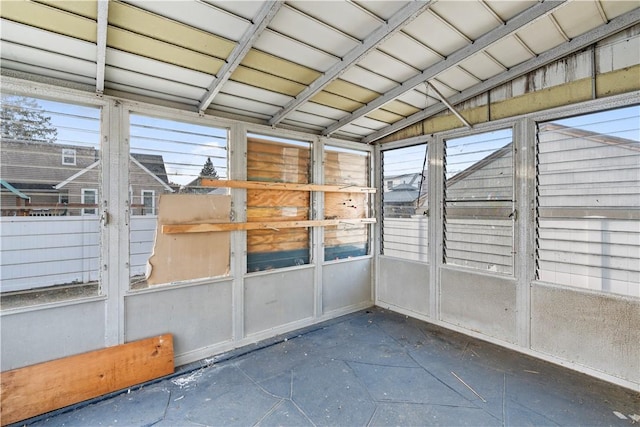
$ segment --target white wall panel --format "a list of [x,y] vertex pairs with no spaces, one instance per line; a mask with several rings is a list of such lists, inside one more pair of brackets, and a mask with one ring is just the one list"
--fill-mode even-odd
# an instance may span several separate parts
[[376,303],[383,306],[390,305],[417,313],[423,316],[429,316],[430,293],[429,270],[430,268],[428,264],[381,256],[379,259],[379,272],[377,292],[376,296],[377,300]]
[[204,347],[212,346],[232,339],[232,313],[231,280],[207,284],[175,287],[166,286],[153,292],[141,292],[125,296],[125,338],[126,342],[171,332],[174,336],[174,352],[177,357]]
[[251,335],[306,319],[312,318],[314,314],[314,267],[275,271],[246,276],[244,282],[245,304],[244,308],[245,318],[245,335]]
[[374,305],[371,299],[372,291],[371,271],[372,265],[372,259],[366,258],[364,259],[354,260],[331,263],[325,263],[323,266],[322,300],[323,306],[323,313],[329,313],[333,311],[366,304]]
[[0,320],[1,352],[1,371],[8,370],[102,348],[105,346],[105,301],[95,301],[54,307],[42,308],[38,310],[14,313],[3,313]]

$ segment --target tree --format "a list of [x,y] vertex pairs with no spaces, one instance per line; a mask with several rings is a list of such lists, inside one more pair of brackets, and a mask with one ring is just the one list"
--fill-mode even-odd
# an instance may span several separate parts
[[218,175],[217,172],[214,167],[210,158],[209,156],[204,164],[204,165],[200,174],[201,177],[204,177],[212,179],[218,179]]
[[41,142],[54,143],[57,138],[57,128],[51,124],[51,117],[45,114],[43,108],[39,105],[35,99],[21,96],[3,95],[0,105],[1,137],[3,138],[28,142]]

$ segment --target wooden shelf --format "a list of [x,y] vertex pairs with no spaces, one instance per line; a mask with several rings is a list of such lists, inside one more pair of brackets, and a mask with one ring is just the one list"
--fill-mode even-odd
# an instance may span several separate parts
[[220,223],[198,224],[188,224],[162,225],[162,234],[193,233],[213,232],[228,231],[251,230],[277,230],[291,228],[305,228],[317,226],[337,226],[343,224],[367,224],[376,222],[375,218],[362,218],[358,219],[341,219],[319,220],[287,221],[274,221],[260,222],[238,223]]
[[369,187],[365,187],[346,185],[331,185],[309,184],[287,183],[260,181],[219,180],[202,178],[201,182],[201,186],[205,187],[228,188],[234,188],[272,190],[301,191],[333,192],[344,193],[375,193],[377,188]]

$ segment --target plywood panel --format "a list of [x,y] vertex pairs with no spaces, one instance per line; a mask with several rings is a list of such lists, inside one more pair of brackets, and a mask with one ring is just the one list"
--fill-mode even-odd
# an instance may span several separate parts
[[[147,280],[150,285],[195,279],[228,275],[230,267],[230,232],[202,233],[168,234],[156,231],[156,239],[153,253],[149,260],[150,271],[147,275]],[[230,219],[230,196],[220,195],[165,194],[160,196],[158,207],[158,230],[162,230],[163,225],[181,224],[228,223]]]
[[[365,153],[357,153],[326,150],[324,157],[324,180],[326,184],[338,184],[367,185],[369,181],[369,156]],[[325,219],[336,218],[367,218],[369,211],[369,195],[361,193],[340,193],[326,192],[325,197]],[[345,224],[334,227],[326,227],[324,235],[325,248],[347,247],[363,247],[367,244],[369,227],[365,225],[358,225]],[[334,258],[334,253],[325,253],[325,257]]]
[[173,373],[174,365],[172,335],[167,334],[130,343],[72,356],[1,373],[1,401],[2,425],[22,420],[92,398]]
[[[309,179],[310,151],[308,147],[251,138],[248,142],[247,175],[251,180],[307,184]],[[310,216],[310,191],[303,191],[251,189],[247,191],[247,222],[280,221],[293,221],[308,220]],[[309,233],[307,228],[296,228],[294,229],[253,230],[247,231],[247,252],[251,254],[301,250],[309,247]]]
[[325,219],[344,218],[365,218],[367,215],[368,207],[366,194],[356,193],[325,193]]

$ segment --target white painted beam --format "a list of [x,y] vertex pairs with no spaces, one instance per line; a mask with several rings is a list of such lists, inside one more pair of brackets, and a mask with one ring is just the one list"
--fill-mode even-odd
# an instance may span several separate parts
[[396,87],[345,117],[323,131],[323,135],[329,135],[357,119],[377,109],[418,85],[433,78],[438,74],[479,52],[501,39],[513,33],[522,27],[527,25],[536,19],[549,13],[564,3],[564,1],[548,0],[543,3],[538,3],[513,18],[504,24],[492,30],[480,37],[471,44],[462,48],[448,56],[445,60],[439,62],[427,68],[420,73],[412,77]]
[[306,102],[319,92],[328,84],[337,78],[351,66],[357,63],[367,54],[408,24],[430,6],[431,1],[412,1],[406,5],[389,19],[386,23],[380,26],[365,38],[363,42],[347,53],[343,58],[307,87],[291,101],[268,122],[271,126],[275,125],[284,119],[287,115]]
[[[640,23],[640,7],[613,19],[608,23],[600,26],[554,48],[540,54],[536,57],[515,66],[508,71],[495,76],[479,84],[473,86],[452,97],[448,100],[453,106],[479,95],[508,82],[516,78],[562,58],[632,26]],[[438,104],[427,108],[378,131],[373,133],[362,139],[363,143],[371,143],[383,137],[448,109],[445,105]]]
[[96,92],[102,94],[104,91],[106,56],[107,34],[108,18],[109,0],[98,0],[97,5],[97,30],[96,53]]
[[457,117],[458,117],[461,122],[468,128],[472,128],[472,126],[447,100],[436,88],[431,82],[429,82],[429,86],[430,86],[432,90],[437,96],[444,105]]
[[262,32],[269,24],[283,5],[284,1],[278,0],[274,1],[265,2],[260,10],[235,47],[218,73],[216,77],[209,86],[199,105],[198,110],[202,113],[206,110],[233,72],[242,61]]

